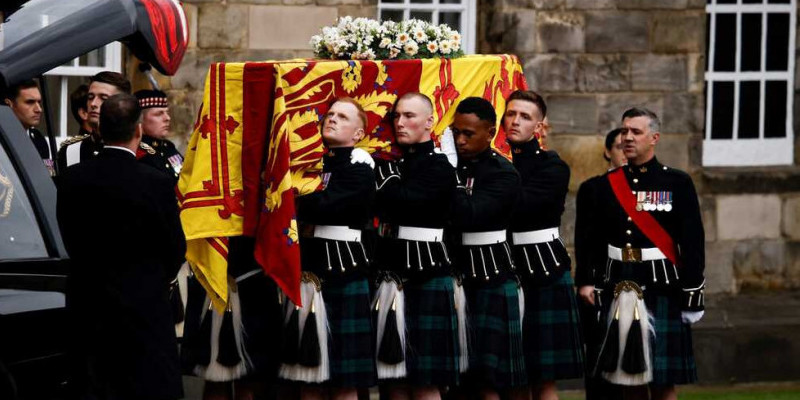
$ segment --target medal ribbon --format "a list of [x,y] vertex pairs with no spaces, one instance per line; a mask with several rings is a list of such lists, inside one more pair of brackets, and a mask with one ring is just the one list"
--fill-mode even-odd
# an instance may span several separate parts
[[622,169],[618,169],[608,174],[608,179],[616,198],[626,213],[643,233],[674,265],[678,265],[674,242],[669,235],[650,213],[646,212],[637,212],[635,208],[637,200],[633,194]]

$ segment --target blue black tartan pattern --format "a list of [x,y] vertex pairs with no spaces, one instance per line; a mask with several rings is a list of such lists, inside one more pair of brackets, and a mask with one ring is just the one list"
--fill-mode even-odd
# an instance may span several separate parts
[[430,278],[421,282],[410,282],[404,285],[406,308],[406,322],[408,335],[407,346],[407,382],[413,385],[434,385],[441,386],[459,384],[459,357],[458,324],[454,298],[453,277],[447,276]]
[[325,383],[334,387],[351,387],[362,388],[377,385],[377,374],[375,356],[374,334],[371,310],[371,298],[369,284],[366,278],[330,280],[324,282],[322,292],[326,307],[330,331],[329,347],[330,363],[330,381]]
[[470,354],[470,365],[468,376],[470,385],[489,387],[498,390],[524,386],[528,383],[523,347],[517,281],[510,278],[499,284],[474,284],[467,288],[466,295],[469,303],[471,343]]
[[[653,379],[652,384],[663,385],[689,384],[697,381],[697,372],[693,350],[692,338],[690,325],[683,322],[681,316],[680,298],[679,293],[671,293],[663,291],[644,290],[644,298],[648,311],[654,318],[655,337],[651,339],[651,343],[653,366]],[[613,299],[613,287],[604,291],[612,293],[604,293],[603,310],[600,321],[607,321],[608,310]],[[597,334],[604,335],[605,331],[601,331]]]
[[584,362],[583,345],[576,299],[574,294],[572,277],[568,271],[555,282],[546,286],[524,285],[525,293],[525,316],[523,320],[523,338],[528,376],[531,383],[545,381],[579,378],[583,375]]

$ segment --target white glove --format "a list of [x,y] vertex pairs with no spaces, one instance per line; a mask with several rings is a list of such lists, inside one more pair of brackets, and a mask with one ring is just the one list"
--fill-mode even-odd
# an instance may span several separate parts
[[354,148],[351,153],[351,164],[362,163],[369,165],[370,168],[374,169],[375,163],[373,159],[370,154],[366,151],[362,149],[358,148]]
[[453,135],[449,127],[444,129],[444,131],[440,139],[440,144],[442,153],[446,155],[450,163],[453,167],[457,167],[457,153]]
[[681,311],[681,317],[683,322],[688,324],[692,324],[696,323],[701,320],[704,315],[704,310],[700,311]]

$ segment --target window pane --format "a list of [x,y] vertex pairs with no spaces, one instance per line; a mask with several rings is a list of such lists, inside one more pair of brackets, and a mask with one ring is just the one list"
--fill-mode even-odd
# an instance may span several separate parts
[[760,88],[760,81],[742,81],[740,84],[739,107],[739,115],[738,138],[742,139],[759,137],[759,126]]
[[[52,128],[56,137],[59,136],[58,128],[61,112],[60,102],[61,86],[61,76],[45,75],[45,77],[47,88],[47,96],[46,100],[48,104],[49,120],[52,125]],[[48,134],[46,118],[46,114],[43,112],[40,124],[39,124],[38,128],[42,133],[46,135]]]
[[79,65],[82,66],[105,67],[105,47],[101,47],[85,54],[80,57]]
[[439,12],[439,24],[446,24],[451,28],[456,30],[461,31],[461,16],[460,12]]
[[440,0],[439,3],[442,4],[461,4],[465,3],[464,1],[460,0]]
[[410,0],[410,3],[432,3],[432,0]]
[[736,4],[736,0],[716,0],[716,3],[719,4]]
[[743,3],[746,4],[763,4],[764,0],[743,0]]
[[711,34],[711,14],[706,14],[706,27],[705,31],[706,35],[705,40],[705,48],[707,52],[706,56],[704,57],[705,63],[705,71],[709,71],[709,54],[708,52],[710,48],[709,46]]
[[404,1],[402,0],[381,0],[380,3],[401,3]]
[[717,14],[716,17],[715,55],[714,60],[714,71],[735,71],[736,42],[736,14]]
[[790,4],[790,0],[769,0],[768,3],[773,4]]
[[432,23],[432,12],[428,11],[411,11],[410,14],[410,18],[413,19],[423,20]]
[[47,257],[47,253],[43,239],[29,200],[4,148],[0,145],[0,227],[0,254],[3,260]]
[[781,138],[786,137],[786,123],[787,115],[786,111],[787,91],[787,81],[767,81],[765,89],[765,127],[764,138]]
[[761,71],[761,48],[762,26],[762,14],[751,14],[742,14],[742,36],[741,40],[742,46],[741,57],[741,71]]
[[384,21],[388,21],[401,22],[403,19],[403,10],[381,10],[380,20]]
[[786,71],[788,68],[789,46],[789,14],[785,13],[770,13],[767,18],[767,71]]
[[712,126],[711,139],[732,139],[733,124],[734,86],[733,82],[713,82],[713,88],[712,111]]

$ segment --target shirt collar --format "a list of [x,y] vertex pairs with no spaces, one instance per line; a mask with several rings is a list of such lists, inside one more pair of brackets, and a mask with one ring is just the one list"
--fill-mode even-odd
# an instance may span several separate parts
[[117,146],[107,145],[103,148],[110,149],[114,149],[121,150],[125,151],[129,153],[135,157],[136,155],[136,153],[128,148],[120,146]]

